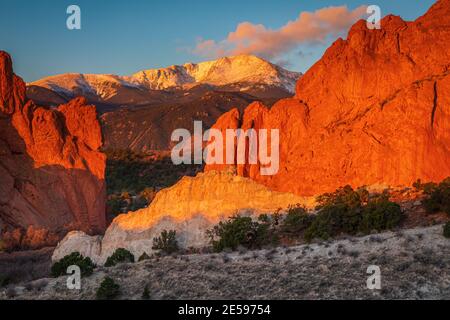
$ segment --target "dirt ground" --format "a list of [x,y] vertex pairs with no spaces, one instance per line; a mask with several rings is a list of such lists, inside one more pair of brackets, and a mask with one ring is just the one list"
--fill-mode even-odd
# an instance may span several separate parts
[[[25,282],[0,289],[0,299],[95,299],[95,292],[106,275],[112,278],[120,285],[120,299],[141,299],[146,285],[151,299],[338,299],[450,299],[450,240],[442,237],[442,225],[432,226],[373,235],[358,238],[354,237],[314,244],[255,251],[242,251],[231,253],[171,256],[151,259],[132,264],[121,264],[110,268],[98,267],[90,277],[82,278],[82,290],[68,290],[66,284],[67,277],[41,279],[29,282]],[[366,272],[369,265],[379,266],[381,273],[381,290],[371,290],[367,288],[367,280],[370,275]]]

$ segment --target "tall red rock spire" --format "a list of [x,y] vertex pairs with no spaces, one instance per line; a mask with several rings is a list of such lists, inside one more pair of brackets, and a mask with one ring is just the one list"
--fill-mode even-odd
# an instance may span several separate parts
[[[278,101],[269,112],[262,108],[255,114],[251,105],[234,123],[226,124],[227,113],[214,126],[222,130],[234,126],[236,122],[243,123],[246,118],[252,117],[251,128],[280,129],[280,170],[275,176],[261,176],[258,169],[259,165],[248,165],[237,173],[252,178],[278,191],[290,191],[302,195],[312,195],[333,190],[348,183],[354,186],[369,185],[411,185],[418,177],[425,181],[439,181],[450,176],[450,107],[450,0],[440,0],[425,15],[413,22],[406,22],[395,16],[387,16],[381,21],[382,30],[369,30],[364,21],[359,21],[352,27],[346,40],[340,38],[326,51],[324,55],[298,82],[295,98]],[[205,170],[218,169],[222,166],[207,166]]]
[[102,232],[105,228],[105,203],[106,197],[104,177],[106,158],[99,150],[102,144],[102,137],[95,107],[86,105],[85,99],[79,98],[57,108],[53,109],[36,106],[33,101],[27,100],[25,83],[13,73],[11,57],[6,53],[0,51],[0,229],[33,227],[46,229],[55,232],[73,229],[79,229],[91,232]]

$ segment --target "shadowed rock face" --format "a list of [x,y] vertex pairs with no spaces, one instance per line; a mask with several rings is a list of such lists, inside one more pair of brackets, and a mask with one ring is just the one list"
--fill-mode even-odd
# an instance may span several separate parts
[[[278,101],[270,110],[260,103],[251,104],[242,115],[235,109],[220,117],[214,127],[223,130],[230,128],[280,129],[280,171],[274,176],[260,176],[259,165],[237,165],[238,174],[251,178],[275,190],[292,192],[302,195],[310,195],[331,191],[347,183],[356,186],[377,184],[390,185],[410,185],[419,178],[425,181],[439,181],[450,175],[450,18],[450,0],[440,0],[426,14],[413,22],[405,22],[400,17],[388,16],[382,20],[382,30],[368,30],[364,21],[358,22],[351,28],[347,40],[339,39],[328,49],[324,55],[298,82],[295,98]],[[221,170],[224,166],[207,166],[205,170]]]
[[10,56],[4,52],[0,52],[0,228],[26,228],[30,225],[56,232],[63,232],[73,229],[80,229],[90,233],[103,231],[105,227],[105,202],[106,198],[104,176],[106,156],[98,150],[102,144],[102,137],[95,106],[87,106],[84,99],[80,98],[53,109],[36,106],[33,101],[26,99],[25,85],[21,78],[14,75]]

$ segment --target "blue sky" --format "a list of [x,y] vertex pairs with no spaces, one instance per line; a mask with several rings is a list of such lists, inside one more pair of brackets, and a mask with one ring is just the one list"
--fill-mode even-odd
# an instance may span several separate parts
[[[123,75],[131,74],[140,70],[206,60],[206,58],[192,52],[200,38],[221,41],[242,22],[247,21],[253,24],[262,24],[269,29],[279,29],[288,22],[297,19],[301,11],[314,11],[325,7],[347,5],[350,11],[362,5],[373,4],[380,6],[383,16],[390,13],[399,15],[408,20],[412,20],[423,14],[435,2],[431,0],[380,0],[371,3],[357,0],[348,1],[328,0],[303,1],[299,0],[193,0],[189,1],[167,0],[43,0],[36,1],[25,0],[0,0],[0,49],[8,51],[14,58],[15,72],[29,82],[46,76],[69,72],[92,73],[107,73]],[[306,71],[322,54],[333,39],[328,39],[325,43],[318,45],[304,44],[295,49],[295,54],[286,54],[289,70]],[[80,5],[82,16],[82,30],[71,31],[66,28],[66,8],[72,4]]]

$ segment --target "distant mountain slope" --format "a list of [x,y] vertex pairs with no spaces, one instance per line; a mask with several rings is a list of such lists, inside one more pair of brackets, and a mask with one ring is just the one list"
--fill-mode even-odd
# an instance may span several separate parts
[[[194,99],[189,100],[183,99],[174,99],[173,101],[150,106],[123,108],[102,114],[101,119],[106,149],[130,149],[136,151],[159,150],[169,150],[171,146],[170,138],[173,131],[178,128],[186,128],[192,132],[194,120],[202,121],[205,130],[211,126],[222,114],[233,108],[244,109],[248,104],[257,99],[253,96],[244,93],[240,93],[208,90],[204,92],[193,92]],[[264,99],[268,104],[276,99]]]
[[296,82],[301,75],[300,73],[288,71],[257,57],[249,55],[240,55],[196,64],[190,63],[180,66],[172,66],[167,68],[144,70],[130,76],[104,75],[71,73],[48,77],[28,84],[28,96],[35,100],[47,100],[47,104],[52,104],[54,97],[50,97],[48,93],[42,98],[43,92],[36,88],[45,88],[66,99],[70,99],[76,96],[84,96],[91,102],[112,105],[142,105],[171,100],[195,86],[204,85],[221,90],[258,93],[260,91],[264,92],[269,88],[280,90],[291,94],[295,92]]
[[135,151],[156,150],[167,150],[170,146],[170,136],[173,130],[179,128],[191,129],[195,120],[203,121],[205,129],[209,128],[221,114],[233,108],[242,109],[250,103],[258,100],[270,105],[279,99],[293,96],[296,82],[302,74],[288,71],[255,56],[240,55],[197,64],[188,64],[160,69],[141,71],[131,76],[123,77],[114,75],[66,74],[50,77],[28,84],[27,96],[41,105],[49,106],[64,103],[77,96],[84,96],[88,102],[96,105],[98,110],[103,113],[102,122],[106,149],[131,149]]
[[222,86],[237,83],[264,84],[280,87],[290,92],[294,92],[295,88],[295,84],[301,74],[295,72],[291,72],[257,57],[250,55],[237,55],[239,56],[221,58],[217,60],[195,64],[189,63],[182,66],[173,66],[168,68],[142,71],[127,79],[131,83],[138,85],[144,85],[151,89],[165,89],[175,87],[182,87],[186,85],[202,83],[217,86]]

